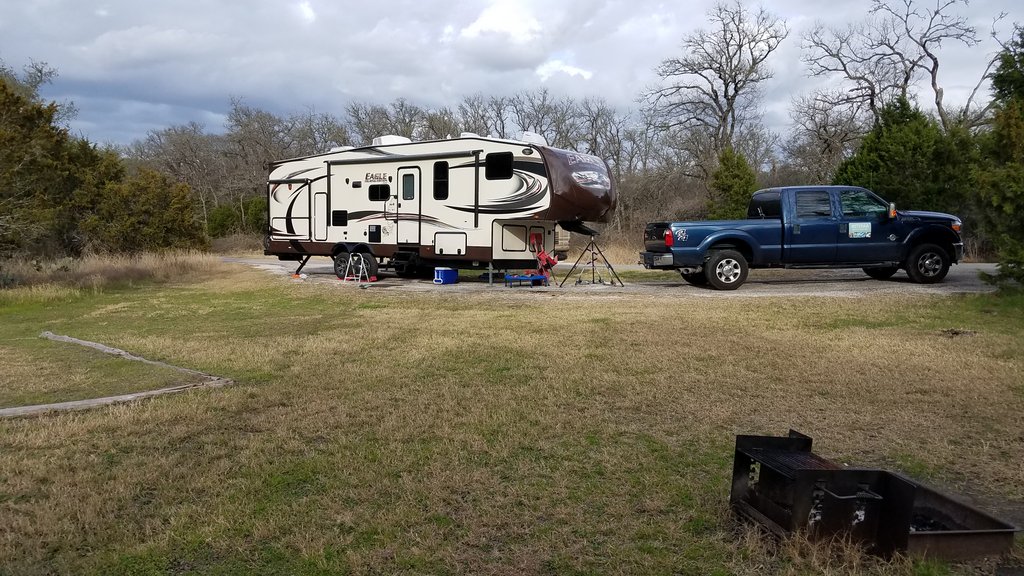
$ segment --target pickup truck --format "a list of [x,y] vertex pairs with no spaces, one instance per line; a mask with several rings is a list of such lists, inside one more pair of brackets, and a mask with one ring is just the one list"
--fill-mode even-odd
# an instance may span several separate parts
[[662,222],[648,223],[644,232],[645,251],[640,254],[647,269],[676,269],[689,284],[725,290],[736,289],[745,282],[750,268],[862,268],[868,276],[881,280],[890,278],[900,269],[905,269],[911,280],[921,283],[939,282],[945,277],[951,264],[959,262],[963,256],[960,218],[948,214],[919,211],[897,211],[895,206],[864,188],[841,186],[798,186],[755,191],[749,203],[747,219],[728,221]]

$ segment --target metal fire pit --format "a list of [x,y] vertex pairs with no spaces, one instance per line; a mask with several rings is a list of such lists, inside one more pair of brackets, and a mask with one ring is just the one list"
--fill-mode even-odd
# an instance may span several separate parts
[[737,435],[730,505],[738,514],[761,524],[779,537],[801,530],[814,540],[842,536],[864,545],[870,552],[888,557],[897,552],[948,560],[958,560],[1003,554],[1011,549],[1016,527],[899,474],[883,470],[846,468],[811,452],[812,438],[791,430],[788,437]]

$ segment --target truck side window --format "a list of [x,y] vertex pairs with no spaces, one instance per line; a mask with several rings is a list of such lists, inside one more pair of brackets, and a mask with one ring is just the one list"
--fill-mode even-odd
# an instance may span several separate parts
[[511,179],[513,175],[513,156],[512,152],[488,153],[485,158],[485,176],[488,180]]
[[863,217],[874,217],[886,212],[889,207],[872,195],[862,190],[843,190],[840,195],[843,216],[852,218]]
[[749,204],[747,218],[750,219],[774,219],[781,218],[781,205],[779,192],[764,192],[753,196]]
[[826,191],[801,191],[796,193],[796,214],[798,218],[808,218],[812,219],[821,218],[830,218],[832,215],[830,200],[830,194]]

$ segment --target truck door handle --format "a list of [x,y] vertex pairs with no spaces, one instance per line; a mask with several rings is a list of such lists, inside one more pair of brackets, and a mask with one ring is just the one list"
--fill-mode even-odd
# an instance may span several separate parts
[[793,227],[793,233],[796,234],[800,234],[800,224],[794,224]]

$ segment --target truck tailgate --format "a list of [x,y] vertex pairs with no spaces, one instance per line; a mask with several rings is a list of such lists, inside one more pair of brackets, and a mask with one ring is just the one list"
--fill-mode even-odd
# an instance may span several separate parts
[[669,248],[666,246],[664,238],[666,231],[670,229],[670,223],[666,222],[648,223],[644,231],[644,247],[647,252],[668,252]]

